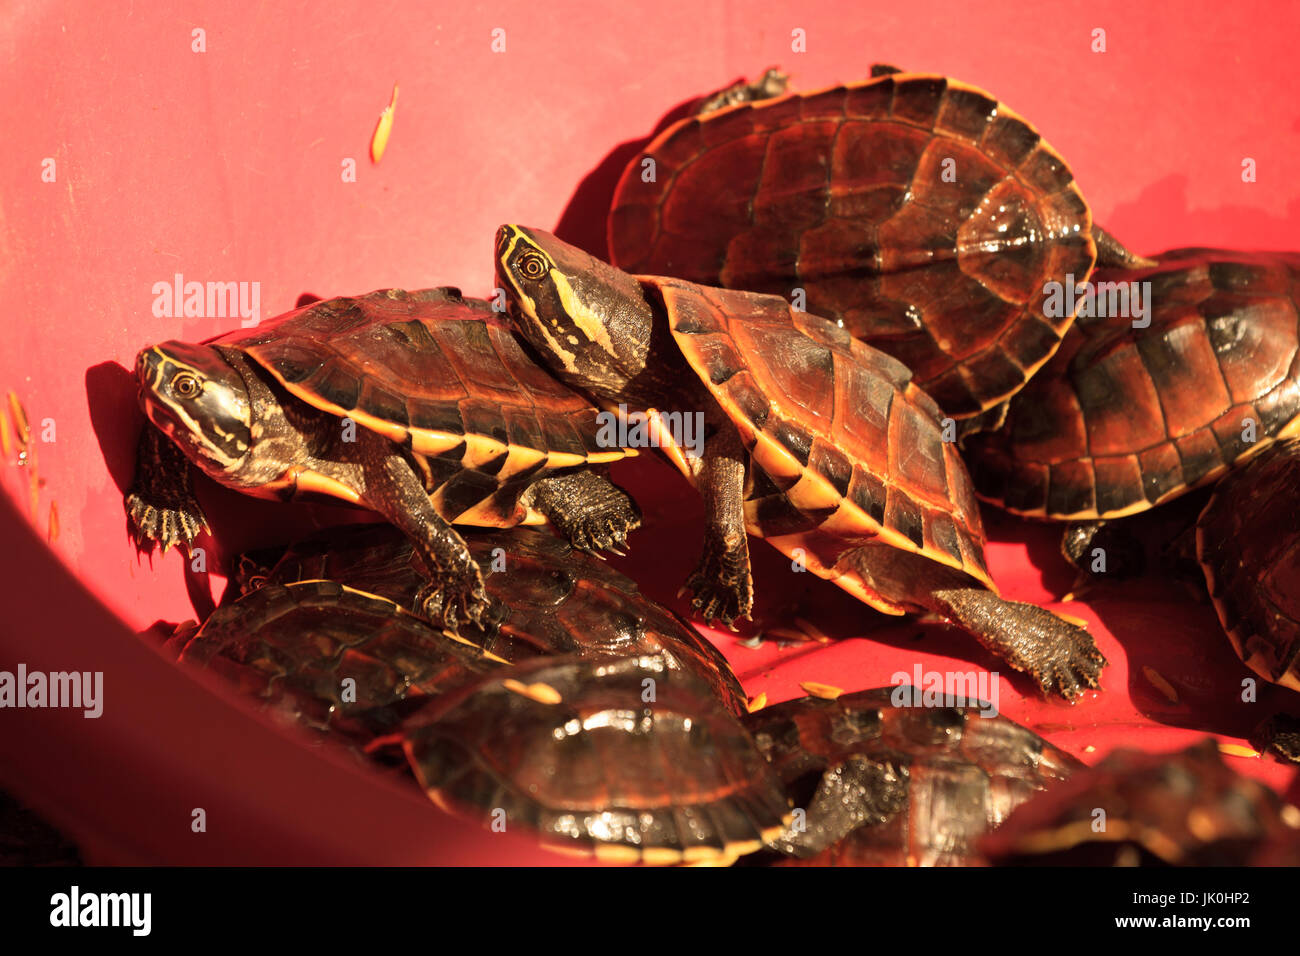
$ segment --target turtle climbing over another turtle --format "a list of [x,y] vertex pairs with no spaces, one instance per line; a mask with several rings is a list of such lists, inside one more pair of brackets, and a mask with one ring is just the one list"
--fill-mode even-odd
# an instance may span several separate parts
[[943,76],[877,67],[869,80],[806,93],[784,93],[784,77],[771,69],[754,85],[739,84],[706,101],[701,114],[683,119],[658,135],[627,167],[615,193],[608,223],[610,260],[629,272],[673,276],[704,285],[806,298],[806,310],[837,322],[853,335],[901,360],[944,411],[954,418],[972,417],[1016,392],[1054,352],[1075,315],[1058,292],[1088,279],[1095,262],[1130,265],[1146,264],[1097,227],[1067,165],[1028,122],[982,90]]
[[[601,560],[544,531],[520,527],[506,531],[466,533],[465,540],[482,573],[491,605],[479,625],[462,626],[459,635],[493,656],[514,663],[536,656],[572,655],[585,658],[663,655],[671,667],[691,671],[711,686],[716,696],[733,715],[746,714],[748,701],[743,688],[723,655],[676,614],[645,597],[631,580]],[[241,590],[248,594],[261,587],[324,579],[379,596],[410,610],[425,578],[413,561],[414,547],[398,530],[383,523],[330,530],[285,548],[242,556],[237,577]]]
[[538,658],[486,676],[464,689],[434,701],[407,719],[396,735],[427,794],[441,807],[482,822],[537,833],[544,846],[612,862],[671,863],[725,863],[758,850],[791,820],[782,785],[740,722],[715,699],[707,685],[690,672],[668,668],[661,657],[650,655],[603,662],[569,658]]
[[422,615],[453,630],[463,621],[479,621],[488,603],[479,570],[453,524],[501,527],[549,521],[578,547],[617,548],[641,520],[633,501],[593,467],[625,457],[626,451],[601,446],[596,410],[531,361],[488,304],[464,299],[455,288],[414,291],[388,290],[318,302],[248,330],[234,332],[203,345],[168,342],[141,350],[136,363],[141,403],[152,424],[142,432],[134,483],[125,497],[129,523],[140,547],[191,542],[207,522],[192,492],[187,459],[224,485],[254,496],[284,499],[305,493],[337,498],[376,511],[410,538],[430,579],[419,601]]
[[1115,750],[1094,767],[1075,774],[1069,781],[1026,802],[999,828],[980,842],[980,849],[997,865],[1130,865],[1147,864],[1185,866],[1300,865],[1300,811],[1263,784],[1237,774],[1225,764],[1215,741],[1210,738],[1175,754],[1149,754],[1127,749]]
[[[698,569],[688,580],[701,616],[730,623],[752,609],[752,583],[746,532],[765,538],[793,560],[886,614],[931,610],[955,621],[1014,667],[1031,673],[1043,689],[1071,698],[1096,685],[1105,661],[1089,634],[1037,606],[1001,600],[984,564],[984,532],[968,476],[953,443],[944,441],[943,414],[900,362],[858,341],[829,321],[795,310],[778,297],[703,287],[676,279],[631,276],[542,231],[507,225],[497,232],[497,272],[515,328],[561,379],[606,406],[646,413],[649,436],[702,494],[705,504],[705,548]],[[697,415],[702,422],[703,448],[684,447],[671,425]]]
[[980,701],[940,707],[920,706],[921,691],[905,685],[858,692],[831,700],[805,697],[760,710],[745,719],[746,726],[787,787],[794,807],[803,809],[802,819],[770,843],[774,851],[766,861],[791,865],[880,866],[981,865],[975,843],[1026,800],[1068,778],[1084,764],[1004,716],[980,713],[989,706]]

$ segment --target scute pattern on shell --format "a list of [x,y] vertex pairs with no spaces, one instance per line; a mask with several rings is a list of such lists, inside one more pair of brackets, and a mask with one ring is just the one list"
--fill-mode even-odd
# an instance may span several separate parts
[[608,227],[611,259],[633,273],[677,276],[697,283],[790,296],[797,287],[806,291],[808,311],[840,321],[851,333],[890,353],[915,371],[916,379],[950,415],[969,416],[1013,393],[1053,353],[1072,317],[1045,311],[1045,283],[1086,280],[1096,257],[1090,214],[1066,164],[1028,123],[984,92],[941,76],[900,74],[807,94],[791,94],[681,121],[659,136],[644,152],[656,162],[654,182],[642,181],[640,157],[628,167],[617,189]]
[[[563,658],[538,659],[510,668],[439,700],[411,718],[404,729],[405,748],[420,781],[435,801],[488,823],[497,810],[505,812],[506,825],[540,833],[545,844],[613,860],[655,863],[710,861],[756,851],[789,820],[788,806],[778,781],[741,724],[716,701],[707,686],[692,675],[667,668],[659,657],[638,657],[605,663]],[[518,690],[539,684],[560,697],[556,703]]]
[[[1218,477],[1230,466],[1297,428],[1300,420],[1300,254],[1187,249],[1164,253],[1154,269],[1097,271],[1094,282],[1151,282],[1151,325],[1134,329],[1129,318],[1080,318],[1055,356],[1011,402],[1007,419],[997,432],[973,435],[965,444],[972,477],[980,495],[1018,514],[1056,518],[1116,517],[1141,511]],[[1245,438],[1246,419],[1256,423],[1255,441]]]
[[891,544],[961,570],[992,588],[983,554],[984,537],[977,501],[954,442],[943,441],[942,414],[932,399],[912,383],[909,371],[898,361],[858,341],[828,321],[795,310],[777,297],[701,287],[674,279],[643,279],[663,299],[678,346],[734,421],[757,466],[745,503],[747,528],[788,554],[796,545],[816,560],[807,566],[827,578],[858,573],[835,565],[852,544],[882,536]]

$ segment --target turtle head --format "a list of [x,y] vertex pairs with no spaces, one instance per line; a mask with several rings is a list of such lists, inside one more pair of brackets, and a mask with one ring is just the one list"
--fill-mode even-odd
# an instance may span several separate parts
[[241,467],[252,445],[250,400],[243,378],[215,347],[170,341],[141,350],[135,362],[141,407],[152,422],[183,450],[186,456],[206,472],[217,478],[236,471]]
[[639,282],[633,277],[544,231],[506,224],[497,231],[496,269],[499,286],[506,292],[513,327],[542,356],[554,373],[567,383],[605,399],[623,398],[627,384],[638,377],[646,365],[655,317]]

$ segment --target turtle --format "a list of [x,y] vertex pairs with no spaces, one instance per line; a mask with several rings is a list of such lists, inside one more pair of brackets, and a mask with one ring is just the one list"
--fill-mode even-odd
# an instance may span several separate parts
[[332,737],[360,749],[397,727],[402,716],[425,698],[455,689],[508,662],[468,640],[441,631],[389,599],[328,580],[310,580],[267,584],[215,610],[179,651],[179,663],[217,675],[285,720]]
[[599,412],[531,361],[488,303],[464,298],[454,287],[408,291],[392,289],[316,302],[249,329],[240,329],[201,345],[172,341],[144,348],[135,361],[141,402],[150,422],[141,434],[134,481],[126,496],[127,519],[139,547],[190,545],[206,522],[191,486],[190,461],[220,483],[250,495],[283,499],[300,494],[338,498],[376,512],[409,536],[432,580],[419,598],[423,614],[454,630],[462,620],[478,621],[488,605],[480,574],[454,524],[501,527],[549,521],[578,547],[618,549],[641,519],[634,502],[604,474],[603,465],[627,456],[624,449],[600,446]]
[[[1145,511],[1212,482],[1276,441],[1300,432],[1300,254],[1185,248],[1162,253],[1153,268],[1098,271],[1094,291],[1108,301],[1107,314],[1080,317],[1051,361],[1008,404],[1000,427],[966,436],[961,443],[979,497],[1021,516],[1070,522],[1061,550],[1076,567],[1086,566],[1100,534],[1106,556],[1128,548],[1122,528],[1110,528],[1105,522]],[[1148,291],[1143,316],[1124,316],[1123,302],[1134,289]]]
[[[688,579],[693,606],[704,619],[732,623],[751,611],[753,591],[746,532],[765,538],[802,570],[812,571],[888,615],[927,610],[950,618],[1014,667],[1031,673],[1042,688],[1072,699],[1096,684],[1105,661],[1088,633],[1039,607],[1001,599],[984,563],[984,531],[969,479],[954,443],[943,440],[942,412],[900,362],[856,340],[832,322],[793,308],[779,297],[699,286],[679,279],[629,275],[542,231],[509,224],[498,231],[496,268],[512,324],[559,377],[604,406],[644,413],[647,435],[700,492],[705,502],[705,546],[698,569]],[[696,420],[703,447],[683,446],[686,421]]]
[[1067,779],[1084,764],[1024,727],[993,711],[986,702],[946,699],[943,706],[926,706],[921,691],[908,685],[896,685],[830,698],[804,697],[759,710],[744,720],[762,753],[771,761],[802,817],[770,844],[781,865],[914,866],[981,865],[975,841],[998,825],[1026,799]]
[[670,668],[660,655],[639,655],[602,662],[573,657],[536,658],[493,673],[460,690],[431,701],[406,719],[395,734],[429,797],[444,809],[508,832],[521,828],[537,834],[543,846],[608,862],[673,863],[726,863],[759,849],[791,821],[783,788],[743,725],[717,701],[707,683],[688,671]]
[[1241,659],[1262,678],[1300,691],[1300,519],[1295,508],[1300,495],[1300,440],[1288,439],[1272,444],[1219,482],[1196,524],[1196,550],[1211,599],[1224,629]]
[[[464,538],[480,569],[491,604],[480,625],[462,626],[458,635],[494,656],[512,662],[543,655],[571,655],[594,658],[662,654],[671,667],[689,670],[711,685],[717,698],[735,715],[747,714],[748,698],[725,657],[679,616],[640,593],[635,582],[595,557],[542,530],[522,527],[503,531],[471,531]],[[410,611],[425,579],[413,562],[414,547],[400,531],[384,523],[339,528],[295,543],[290,548],[242,556],[237,579],[244,594],[265,587],[323,578],[389,600]]]
[[997,865],[1160,865],[1191,866],[1300,865],[1300,811],[1262,783],[1239,775],[1224,763],[1215,739],[1209,738],[1174,754],[1146,753],[1124,748],[1114,751],[1095,766],[1074,775],[1069,781],[1022,804],[999,828],[979,841],[982,852]]
[[736,86],[706,101],[703,111],[669,126],[628,164],[617,187],[607,223],[610,260],[632,273],[669,275],[705,285],[777,294],[792,298],[911,367],[917,383],[954,419],[970,418],[1012,396],[1054,352],[1074,316],[1058,293],[1086,280],[1096,263],[1147,264],[1096,224],[1066,162],[1028,122],[987,92],[948,77],[880,66],[868,80],[805,93],[784,93],[784,78],[771,69],[757,84]]

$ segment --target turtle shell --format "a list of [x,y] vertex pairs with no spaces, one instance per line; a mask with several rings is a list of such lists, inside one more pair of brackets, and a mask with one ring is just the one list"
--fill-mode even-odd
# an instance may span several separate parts
[[[643,285],[663,302],[677,346],[737,428],[756,468],[751,469],[744,508],[747,528],[820,577],[829,579],[875,608],[893,615],[913,611],[877,593],[857,569],[840,561],[856,545],[875,540],[962,571],[996,593],[983,558],[984,532],[969,476],[953,442],[946,440],[941,411],[900,362],[854,338],[831,322],[796,310],[778,297],[704,287],[674,279],[642,277]],[[657,438],[684,475],[694,478],[683,454],[665,433]]]
[[[791,94],[688,118],[663,131],[628,167],[617,188],[608,224],[611,261],[630,272],[676,276],[706,285],[792,296],[802,289],[808,310],[837,321],[854,335],[894,356],[914,371],[917,381],[951,416],[969,417],[1015,393],[1056,348],[1074,316],[1049,309],[1047,283],[1084,282],[1097,258],[1090,213],[1065,162],[1027,122],[983,91],[939,75],[895,74],[811,93]],[[653,177],[644,175],[646,159],[653,160]]]
[[1155,268],[1097,271],[1094,283],[1149,283],[1150,323],[1137,329],[1129,318],[1081,317],[1051,361],[1010,404],[1005,421],[996,431],[970,436],[964,446],[978,494],[1018,514],[1056,519],[1111,518],[1139,512],[1215,479],[1274,440],[1300,433],[1300,254],[1184,249],[1164,253]]
[[[217,674],[288,720],[361,744],[393,729],[409,699],[441,694],[461,686],[506,662],[464,639],[448,636],[389,600],[330,581],[316,580],[264,586],[216,610],[182,649],[179,661]],[[344,682],[350,678],[356,683],[349,691]]]
[[1241,776],[1226,766],[1212,738],[1174,754],[1149,754],[1122,748],[1048,793],[1030,800],[1013,813],[1003,826],[981,841],[981,850],[998,864],[1131,865],[1139,863],[1193,866],[1300,865],[1300,810],[1284,802],[1266,784]]
[[1300,495],[1300,441],[1293,439],[1271,445],[1243,467],[1230,473],[1218,484],[1197,523],[1197,554],[1217,614],[1238,655],[1249,667],[1267,680],[1300,690],[1300,518],[1295,507]]
[[798,828],[790,827],[772,844],[790,865],[882,866],[890,865],[935,866],[980,864],[975,841],[996,827],[1022,802],[1065,779],[1083,764],[1004,716],[981,713],[988,705],[922,706],[923,694],[906,685],[859,692],[834,699],[801,698],[755,712],[744,722],[784,783],[795,807],[804,810]]
[[[480,566],[491,605],[482,628],[466,623],[459,635],[493,655],[514,663],[539,655],[572,655],[584,658],[663,655],[671,667],[688,670],[708,683],[727,709],[738,715],[747,713],[747,696],[724,656],[677,615],[641,594],[634,582],[599,559],[546,532],[523,528],[505,532],[486,532],[465,535],[470,552]],[[257,586],[325,578],[386,598],[409,610],[425,579],[414,563],[410,540],[389,525],[367,525],[335,530],[301,542],[278,555],[261,555],[244,565],[244,587],[252,589],[248,578],[255,574]],[[252,569],[257,563],[274,565],[266,569]]]
[[402,730],[406,754],[433,802],[483,823],[538,832],[543,845],[608,861],[655,863],[725,862],[758,849],[790,820],[782,787],[741,723],[718,703],[708,685],[689,672],[671,669],[660,656],[647,656],[600,662],[568,657],[535,659],[486,677],[458,692],[432,702],[408,719]]
[[415,291],[381,290],[358,297],[320,301],[248,330],[240,330],[214,340],[211,344],[240,351],[270,373],[291,395],[324,412],[347,418],[412,450],[427,469],[426,481],[436,510],[451,522],[506,527],[522,520],[540,524],[541,515],[516,515],[517,496],[545,471],[615,460],[635,453],[600,445],[596,409],[541,368],[523,352],[516,338],[486,302],[464,299],[456,289],[440,288]]

